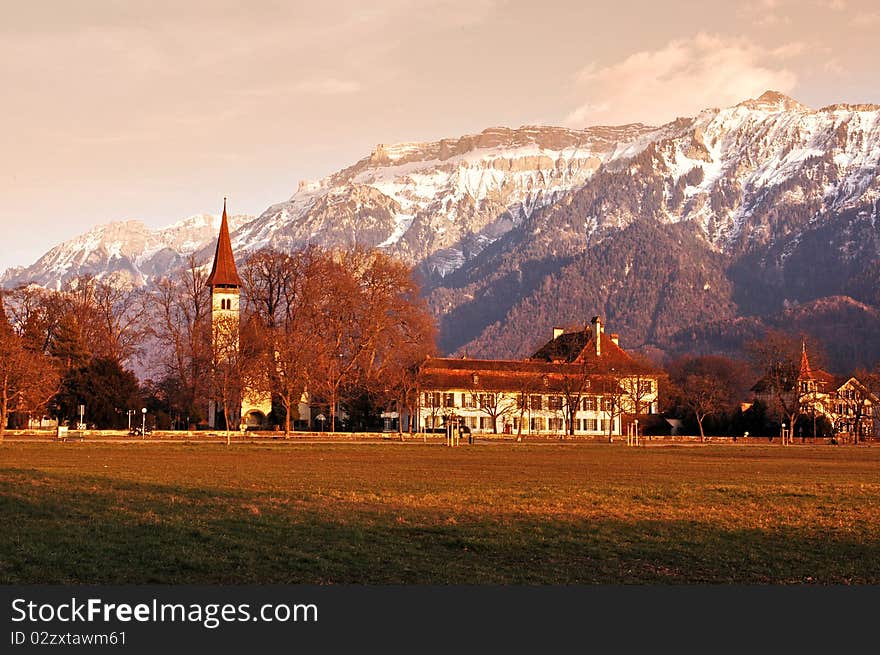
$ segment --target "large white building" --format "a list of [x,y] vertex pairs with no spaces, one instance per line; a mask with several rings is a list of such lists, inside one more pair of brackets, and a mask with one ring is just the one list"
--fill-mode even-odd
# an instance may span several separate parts
[[421,366],[417,429],[437,430],[449,425],[467,427],[472,433],[504,433],[522,435],[622,435],[637,427],[639,418],[658,412],[658,371],[648,364],[636,359],[621,348],[616,334],[605,334],[601,319],[597,315],[583,330],[568,332],[555,328],[553,338],[531,357],[524,360],[483,360],[464,358],[429,358]]

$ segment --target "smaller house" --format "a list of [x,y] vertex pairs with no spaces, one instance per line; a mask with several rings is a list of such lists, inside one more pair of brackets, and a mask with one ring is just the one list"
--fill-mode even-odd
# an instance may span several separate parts
[[[783,390],[791,402],[797,401],[801,414],[815,418],[825,418],[836,434],[852,435],[856,439],[874,438],[878,437],[878,422],[875,414],[880,406],[880,399],[856,377],[840,378],[826,371],[811,367],[805,343],[803,344],[801,358],[796,379]],[[781,391],[771,389],[765,378],[752,387],[756,398],[772,407],[776,400],[775,395]]]

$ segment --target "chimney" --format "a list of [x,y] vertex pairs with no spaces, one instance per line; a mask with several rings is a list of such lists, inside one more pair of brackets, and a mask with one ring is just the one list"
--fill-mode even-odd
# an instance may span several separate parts
[[564,333],[564,329],[559,327],[554,327],[553,330],[553,340],[555,340],[559,338]]
[[619,335],[616,333],[610,333],[610,338],[614,345],[619,346]]
[[591,321],[592,327],[592,333],[594,341],[596,357],[601,356],[601,335],[602,333],[601,316],[594,316]]

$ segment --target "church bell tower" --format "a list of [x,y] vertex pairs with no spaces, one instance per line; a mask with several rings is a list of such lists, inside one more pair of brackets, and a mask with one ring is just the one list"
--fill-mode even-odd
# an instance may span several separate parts
[[[240,296],[241,280],[238,274],[232,249],[225,197],[224,205],[220,229],[212,269],[207,281],[211,295],[212,342],[215,353],[238,352],[240,335]],[[271,396],[267,392],[245,387],[242,391],[239,413],[243,422],[249,427],[264,428],[271,409]],[[209,428],[217,427],[218,408],[213,400],[209,405],[208,414]],[[229,425],[229,429],[237,429],[238,425]]]
[[[211,290],[212,347],[216,353],[234,349],[237,350],[239,346],[240,310],[239,302],[241,281],[237,271],[231,245],[226,206],[225,197],[219,236],[211,272],[207,280],[207,284]],[[218,408],[213,399],[208,406],[208,423],[211,428],[217,427],[218,412],[222,412],[222,408]],[[228,426],[228,428],[234,429],[238,426]]]

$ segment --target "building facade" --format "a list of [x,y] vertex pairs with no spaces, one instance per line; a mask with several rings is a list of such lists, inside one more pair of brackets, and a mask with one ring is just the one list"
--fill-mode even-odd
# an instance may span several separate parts
[[815,418],[820,417],[827,419],[835,433],[851,435],[858,439],[878,437],[878,426],[875,415],[878,407],[878,398],[859,380],[852,376],[845,379],[837,378],[824,370],[811,368],[805,344],[802,347],[802,353],[798,379],[798,389],[802,414]]
[[471,433],[528,435],[617,436],[637,428],[639,417],[657,413],[659,372],[647,363],[638,360],[620,348],[617,335],[604,333],[601,318],[597,316],[583,330],[571,332],[556,328],[551,339],[530,358],[523,360],[484,360],[465,358],[428,358],[419,370],[420,387],[416,429],[432,431],[452,426]]

